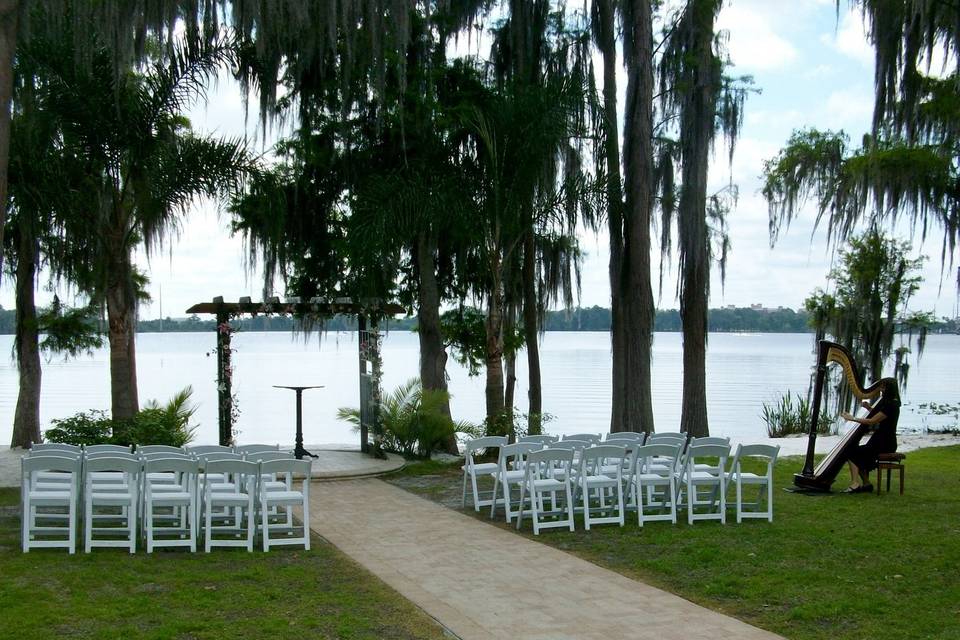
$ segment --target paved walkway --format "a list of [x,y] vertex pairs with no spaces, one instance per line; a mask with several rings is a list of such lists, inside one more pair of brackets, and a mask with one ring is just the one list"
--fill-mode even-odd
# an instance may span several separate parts
[[522,537],[428,501],[374,478],[337,482],[314,483],[311,489],[311,518],[315,530],[464,640],[499,638],[539,640],[586,639],[729,640],[773,640],[776,636],[668,593],[617,574],[549,546]]

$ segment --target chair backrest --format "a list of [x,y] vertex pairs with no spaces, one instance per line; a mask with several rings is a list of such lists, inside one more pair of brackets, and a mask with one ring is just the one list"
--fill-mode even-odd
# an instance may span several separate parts
[[533,442],[545,445],[559,441],[559,436],[553,435],[542,434],[540,435],[528,435],[519,437],[517,441],[521,443]]
[[63,455],[55,455],[55,451],[49,454],[26,456],[21,459],[21,469],[24,475],[24,479],[34,472],[45,471],[52,471],[78,474],[81,468],[81,461],[79,457]]
[[597,433],[581,433],[577,434],[565,434],[561,440],[578,440],[596,444],[601,441],[601,434]]
[[665,462],[671,471],[675,468],[682,449],[679,443],[661,442],[659,443],[647,444],[636,448],[634,452],[635,464],[638,471],[643,472],[649,472],[651,462],[659,460]]
[[245,445],[234,446],[234,453],[248,454],[266,452],[275,452],[279,451],[279,444],[272,445],[268,444],[249,444]]
[[79,458],[83,455],[82,449],[45,449],[34,451],[33,449],[29,450],[26,457],[60,456],[62,457]]
[[203,453],[195,456],[198,461],[200,461],[201,467],[204,467],[213,461],[242,461],[245,459],[243,455],[230,452],[214,451],[215,452]]
[[84,452],[88,454],[105,452],[124,453],[131,453],[132,449],[130,446],[107,444],[99,444],[97,445],[89,445],[84,447]]
[[625,447],[614,444],[604,444],[583,449],[581,453],[580,462],[580,468],[582,473],[592,475],[598,473],[601,465],[608,464],[615,464],[621,468],[626,455],[626,451]]
[[564,470],[563,477],[569,480],[571,475],[571,470],[574,454],[573,448],[552,448],[552,447],[530,452],[527,456],[525,467],[528,479],[533,477],[538,478],[544,475],[545,472],[560,467]]
[[88,458],[84,463],[84,474],[107,471],[116,472],[121,472],[135,476],[139,474],[142,468],[141,461],[135,457],[107,456],[98,456],[93,458]]
[[129,452],[109,451],[99,451],[87,452],[85,451],[84,457],[85,461],[95,460],[104,458],[117,459],[121,459],[131,461],[140,462],[140,457]]
[[296,459],[293,451],[280,451],[274,450],[272,451],[262,451],[244,454],[244,459],[256,462],[263,462],[275,460],[283,460]]
[[199,472],[199,464],[196,459],[185,456],[179,456],[177,457],[166,457],[148,458],[144,464],[144,469],[146,473],[164,473],[166,472],[196,474]]
[[31,454],[35,453],[53,451],[62,451],[67,452],[80,453],[82,449],[80,446],[63,443],[40,443],[36,444],[32,444],[29,450]]
[[[237,489],[239,489],[244,482],[250,483],[256,481],[260,474],[260,464],[240,459],[212,459],[205,463],[204,474],[226,474],[234,476]],[[205,482],[207,493],[211,490],[212,482]]]
[[469,455],[478,450],[483,449],[503,446],[508,444],[508,438],[505,436],[486,436],[480,438],[469,440],[465,443],[465,453]]
[[765,459],[767,466],[766,474],[772,477],[772,474],[780,449],[779,445],[772,445],[756,444],[746,445],[740,444],[737,448],[731,469],[735,473],[740,471],[739,466],[746,457]]
[[185,449],[188,453],[196,455],[211,453],[233,453],[233,449],[229,446],[213,445],[195,445],[185,447]]
[[604,441],[617,440],[629,440],[638,441],[642,444],[646,438],[646,434],[639,432],[610,432],[605,437]]
[[688,447],[686,453],[687,470],[691,470],[696,463],[697,459],[710,458],[718,458],[717,465],[711,465],[715,471],[724,471],[726,466],[726,462],[730,455],[730,448],[729,444],[701,444]]
[[182,452],[173,452],[157,451],[155,452],[146,452],[141,455],[142,458],[147,461],[161,459],[177,459],[196,460],[195,457]]
[[280,458],[264,461],[260,463],[260,474],[281,474],[294,473],[302,475],[305,478],[309,479],[312,466],[310,461],[287,458]]
[[186,450],[184,448],[167,445],[138,445],[136,448],[136,452],[141,454],[156,453],[186,454]]
[[542,444],[535,442],[518,443],[505,445],[499,448],[498,462],[502,470],[505,469],[510,460],[513,459],[518,462],[522,461],[529,453],[543,448]]
[[677,442],[686,443],[687,439],[687,435],[685,433],[673,432],[657,432],[649,435],[646,440],[646,444],[655,444],[663,442]]
[[726,445],[730,444],[730,437],[707,436],[709,437],[694,437],[690,439],[689,446],[698,445],[711,444]]

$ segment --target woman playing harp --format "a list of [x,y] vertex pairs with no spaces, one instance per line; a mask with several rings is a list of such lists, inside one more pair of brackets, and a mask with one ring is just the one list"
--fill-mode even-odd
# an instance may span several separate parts
[[851,479],[850,486],[843,491],[847,493],[870,492],[873,488],[869,482],[869,472],[876,468],[878,455],[884,453],[894,453],[897,448],[896,430],[899,417],[901,402],[897,383],[894,378],[883,378],[881,382],[881,396],[873,403],[864,400],[862,404],[868,411],[867,417],[860,418],[845,412],[840,414],[843,419],[864,425],[872,435],[867,443],[855,447],[848,453],[847,462]]

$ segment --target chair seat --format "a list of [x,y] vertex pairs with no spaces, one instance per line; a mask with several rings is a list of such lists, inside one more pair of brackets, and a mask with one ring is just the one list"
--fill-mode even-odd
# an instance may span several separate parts
[[902,453],[896,452],[891,453],[881,453],[877,455],[878,462],[899,462],[905,459],[906,455]]
[[120,506],[131,505],[133,502],[133,496],[129,493],[112,493],[95,491],[89,496],[93,503],[99,505],[109,505]]
[[287,489],[287,484],[282,481],[265,481],[267,480],[261,482],[261,485],[266,491],[271,492],[283,491]]
[[713,473],[701,471],[694,471],[688,478],[689,482],[694,484],[709,483],[716,483],[721,479],[720,475]]
[[69,504],[71,501],[71,495],[69,491],[42,490],[43,491],[30,491],[29,496],[31,503],[42,504]]
[[542,492],[555,490],[559,491],[564,490],[566,486],[565,483],[555,479],[540,479],[532,481],[535,489]]
[[[482,463],[480,464],[474,464],[473,469],[475,474],[489,474],[497,472],[500,466],[496,463]],[[466,466],[462,466],[461,469],[466,471]]]
[[[580,477],[580,481],[588,486],[594,487],[615,486],[618,484],[618,480],[614,477],[612,478],[606,475],[588,475]],[[615,469],[613,473],[617,473]]]
[[299,503],[303,501],[303,496],[302,492],[296,491],[267,491],[263,493],[263,500],[268,503]]
[[244,505],[250,500],[249,495],[245,493],[237,493],[215,492],[211,495],[209,502],[213,505]]
[[496,472],[489,475],[494,476],[498,476],[502,482],[518,483],[523,481],[526,472],[522,470],[508,470],[504,473]]
[[191,494],[186,491],[162,491],[164,492],[153,493],[147,500],[155,504],[160,505],[171,503],[191,503]]
[[644,483],[656,483],[669,484],[670,476],[657,473],[642,473],[635,476],[637,481]]
[[[765,484],[769,481],[766,475],[759,475],[752,473],[740,473],[740,482],[743,484]],[[737,480],[735,474],[728,474],[728,478],[733,481]]]

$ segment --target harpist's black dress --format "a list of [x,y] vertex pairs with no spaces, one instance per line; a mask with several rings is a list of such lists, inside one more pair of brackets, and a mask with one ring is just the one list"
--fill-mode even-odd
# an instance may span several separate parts
[[892,399],[883,399],[868,413],[868,418],[878,413],[883,413],[885,417],[877,426],[876,430],[865,444],[859,445],[851,452],[849,459],[865,474],[877,467],[877,455],[881,453],[891,453],[896,451],[897,447],[896,431],[900,410],[900,402]]

